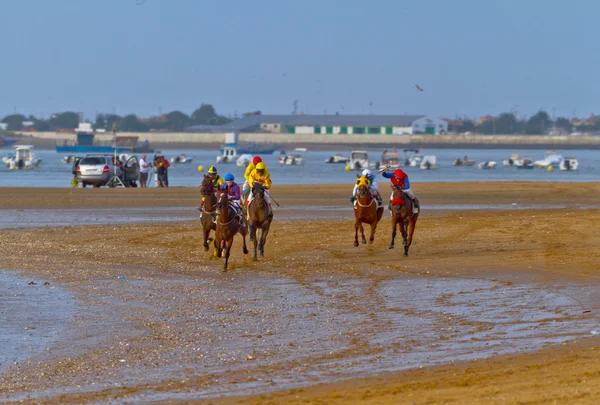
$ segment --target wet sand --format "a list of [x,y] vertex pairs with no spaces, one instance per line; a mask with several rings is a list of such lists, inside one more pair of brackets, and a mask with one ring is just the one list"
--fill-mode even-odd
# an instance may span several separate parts
[[[1,230],[2,266],[32,280],[49,280],[52,286],[66,290],[75,300],[74,316],[43,353],[15,362],[0,377],[0,402],[68,403],[193,401],[207,397],[206,403],[359,403],[363,404],[434,403],[597,403],[600,399],[600,341],[591,333],[600,331],[600,281],[597,225],[600,217],[600,184],[502,183],[417,184],[414,188],[424,205],[409,257],[401,257],[400,245],[389,251],[389,216],[384,216],[373,244],[354,248],[352,211],[347,203],[349,186],[291,186],[274,188],[273,197],[286,208],[277,212],[264,257],[255,262],[241,253],[241,240],[235,241],[231,272],[221,273],[222,263],[201,249],[199,224],[192,216],[162,223],[76,226]],[[153,216],[171,215],[176,206],[191,213],[197,204],[198,189],[174,188],[165,190],[1,189],[0,212],[39,215],[39,210],[114,209],[131,218],[131,211],[154,209]],[[309,211],[313,205],[329,207],[336,215],[326,219]],[[500,206],[508,209],[470,210],[471,206]],[[26,288],[44,288],[41,283]]]

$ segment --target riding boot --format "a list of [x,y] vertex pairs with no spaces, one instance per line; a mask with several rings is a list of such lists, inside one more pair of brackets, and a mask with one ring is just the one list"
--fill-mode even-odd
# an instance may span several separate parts
[[391,212],[392,208],[392,201],[390,200],[388,204],[388,210],[390,210]]
[[413,204],[414,208],[413,212],[416,213],[420,212],[419,211],[419,205],[416,200],[417,199],[411,199],[411,200]]

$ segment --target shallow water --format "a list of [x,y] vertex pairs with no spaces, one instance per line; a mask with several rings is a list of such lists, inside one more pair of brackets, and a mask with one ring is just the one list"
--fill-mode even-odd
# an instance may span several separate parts
[[46,347],[59,340],[62,332],[66,327],[73,314],[74,304],[72,297],[66,290],[49,285],[44,285],[45,280],[35,280],[36,285],[27,285],[31,280],[17,275],[11,271],[0,270],[0,334],[0,373],[4,372],[7,367],[13,364],[19,363],[44,351]]
[[[595,150],[578,150],[556,151],[564,156],[573,156],[579,159],[579,172],[565,172],[557,170],[551,173],[543,169],[521,170],[511,167],[502,167],[502,160],[509,158],[512,153],[518,152],[522,156],[529,156],[535,160],[543,158],[544,149],[530,150],[495,149],[429,149],[421,151],[423,155],[437,155],[439,169],[429,171],[410,167],[405,169],[413,182],[509,181],[597,181],[600,177],[600,153]],[[307,151],[304,165],[294,166],[281,166],[278,161],[280,153],[262,156],[268,166],[275,184],[353,184],[355,177],[355,171],[345,172],[344,165],[334,164],[325,164],[324,160],[338,152],[348,155],[350,151]],[[46,150],[35,150],[36,154],[44,160],[40,167],[32,170],[10,171],[4,165],[0,165],[0,186],[23,187],[69,187],[72,179],[71,166],[61,162],[62,154]],[[184,153],[194,159],[192,163],[172,166],[169,171],[169,181],[171,186],[198,186],[201,182],[201,175],[197,170],[198,165],[203,165],[206,171],[214,162],[219,150],[198,150],[170,150],[162,153],[168,158]],[[460,167],[452,166],[451,161],[466,155],[480,162],[493,159],[498,162],[497,170],[480,170],[475,167]],[[244,169],[232,164],[217,164],[220,174],[231,172],[238,180],[243,178]],[[374,162],[380,160],[383,148],[368,148],[370,160]],[[10,149],[0,149],[0,155],[8,154]]]

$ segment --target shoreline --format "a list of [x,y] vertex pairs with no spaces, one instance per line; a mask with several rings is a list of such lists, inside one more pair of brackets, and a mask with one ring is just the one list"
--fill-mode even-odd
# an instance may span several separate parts
[[[600,341],[588,332],[576,335],[575,341],[521,354],[487,356],[471,362],[456,361],[441,365],[317,385],[319,372],[327,382],[362,364],[377,364],[400,353],[402,358],[420,353],[453,353],[444,349],[474,328],[478,340],[465,340],[467,347],[493,343],[497,337],[483,316],[449,315],[461,302],[470,303],[467,312],[508,316],[509,324],[543,337],[542,329],[583,321],[598,322],[600,278],[595,226],[600,220],[600,209],[552,209],[547,207],[563,202],[565,193],[570,193],[569,204],[600,204],[600,183],[564,184],[515,182],[511,183],[459,183],[460,193],[455,192],[457,184],[423,183],[414,186],[419,198],[432,206],[454,204],[538,204],[538,209],[473,211],[423,210],[409,257],[401,257],[399,246],[389,251],[389,216],[384,215],[373,245],[352,247],[353,224],[351,207],[347,217],[327,220],[310,218],[312,206],[337,207],[347,194],[347,186],[277,186],[278,201],[300,211],[305,219],[290,219],[287,211],[276,211],[264,258],[254,262],[242,256],[239,238],[235,240],[231,272],[220,273],[222,263],[201,250],[198,220],[168,223],[78,226],[0,230],[3,266],[33,280],[48,279],[53,285],[65,287],[79,301],[79,311],[70,323],[69,340],[53,344],[46,353],[12,367],[0,377],[0,398],[8,402],[30,397],[35,403],[56,404],[94,403],[100,401],[165,402],[169,399],[189,403],[261,404],[266,402],[300,404],[338,403],[381,404],[443,403],[447,400],[493,404],[503,397],[505,402],[557,400],[557,404],[570,404],[584,396],[591,404],[600,397]],[[0,196],[0,209],[30,210],[71,208],[172,207],[190,208],[197,205],[197,188],[113,190],[31,189],[4,188]],[[431,319],[431,331],[411,340],[403,323],[393,327],[396,315],[410,316],[410,306],[394,299],[393,290],[407,294],[407,280],[423,280],[423,292],[431,293],[430,305],[414,310],[415,320]],[[234,394],[254,385],[261,387],[257,395],[193,401],[194,394],[215,389]],[[550,294],[565,297],[560,311],[542,299]],[[501,297],[512,291],[516,298],[494,304],[482,291]],[[289,389],[274,380],[302,382],[302,387]],[[536,321],[526,316],[544,308],[550,312]],[[526,285],[538,286],[529,294],[518,289]],[[465,279],[468,284],[446,287]],[[296,328],[309,333],[294,335]]]

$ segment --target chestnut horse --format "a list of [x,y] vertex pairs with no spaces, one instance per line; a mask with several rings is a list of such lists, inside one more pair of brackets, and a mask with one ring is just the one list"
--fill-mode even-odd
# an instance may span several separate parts
[[[254,242],[254,254],[253,258],[257,260],[257,246],[260,252],[260,256],[264,257],[264,247],[266,243],[266,238],[270,228],[271,223],[273,219],[273,213],[269,213],[269,208],[265,198],[265,194],[266,190],[262,184],[255,182],[253,185],[252,192],[253,198],[247,208],[250,230],[250,240]],[[260,243],[257,238],[257,229],[261,229]]]
[[217,204],[217,213],[218,213],[216,226],[214,246],[214,257],[222,257],[224,249],[225,251],[225,258],[224,271],[227,270],[228,261],[235,234],[240,233],[243,238],[243,253],[247,255],[248,251],[246,244],[246,237],[248,233],[248,229],[243,217],[240,209],[239,214],[229,203],[228,194],[226,189],[221,189],[218,191]]
[[200,192],[205,201],[200,216],[203,231],[204,243],[203,245],[205,250],[209,251],[209,243],[213,240],[210,236],[210,231],[216,229],[216,226],[214,222],[214,217],[216,213],[216,204],[217,200],[215,194],[213,183],[209,176],[205,175],[202,183],[200,187]]
[[[399,225],[403,240],[404,252],[404,256],[408,256],[408,251],[411,244],[419,213],[413,213],[413,204],[410,198],[398,187],[393,185],[392,204],[392,238],[388,249],[393,249],[396,235],[396,227]],[[415,200],[418,204],[418,199]]]
[[362,243],[366,245],[363,223],[369,224],[371,228],[369,243],[373,243],[377,225],[381,218],[383,213],[383,207],[377,208],[377,201],[371,194],[368,189],[369,187],[369,180],[365,177],[359,177],[356,182],[358,189],[358,193],[356,196],[356,202],[354,207],[355,219],[355,237],[354,246],[359,246],[358,237],[358,231],[360,228],[362,239]]

